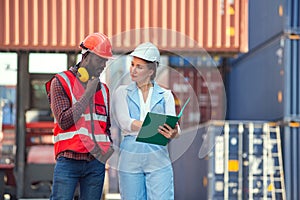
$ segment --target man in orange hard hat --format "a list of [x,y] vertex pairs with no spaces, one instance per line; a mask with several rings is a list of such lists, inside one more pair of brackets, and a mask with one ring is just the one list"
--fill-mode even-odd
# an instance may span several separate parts
[[108,38],[104,34],[98,33],[94,33],[87,36],[80,45],[82,49],[82,61],[68,70],[57,74],[49,81],[46,84],[46,90],[49,98],[50,106],[55,118],[54,133],[54,144],[56,163],[54,173],[52,191],[50,199],[55,200],[72,200],[78,183],[79,185],[80,199],[91,200],[97,200],[101,199],[102,192],[105,174],[105,161],[113,154],[112,141],[110,136],[109,97],[109,91],[107,86],[99,80],[100,75],[104,69],[108,60],[112,58],[111,44]]

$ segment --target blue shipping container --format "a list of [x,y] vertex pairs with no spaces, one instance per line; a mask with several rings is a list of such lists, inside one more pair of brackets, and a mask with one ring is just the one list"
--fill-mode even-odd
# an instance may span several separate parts
[[[280,178],[283,178],[282,152],[278,150],[278,142],[277,137],[280,129],[279,126],[272,126],[265,122],[257,121],[225,121],[223,131],[220,136],[218,131],[210,133],[211,141],[214,146],[214,150],[210,153],[209,160],[209,188],[208,199],[261,199],[266,198],[271,199],[282,199],[285,195],[284,191],[278,192],[280,188],[284,188]],[[217,126],[223,126],[219,122]]]
[[256,50],[233,62],[233,64],[227,75],[227,98],[228,104],[227,119],[232,120],[275,120],[283,118],[284,107],[282,98],[284,90],[284,79],[283,58],[282,56],[283,50],[281,37],[279,37],[263,48]]
[[257,47],[265,43],[275,36],[282,34],[284,27],[284,9],[283,5],[284,1],[282,0],[273,0],[255,1],[251,0],[249,3],[249,51],[251,52],[252,49]]

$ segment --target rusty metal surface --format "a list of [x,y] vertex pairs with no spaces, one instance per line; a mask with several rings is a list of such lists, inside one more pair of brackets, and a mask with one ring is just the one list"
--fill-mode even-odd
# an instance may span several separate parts
[[93,32],[102,32],[108,35],[112,39],[114,52],[124,52],[130,49],[131,50],[138,44],[144,41],[151,41],[155,43],[162,49],[169,51],[187,51],[189,52],[198,51],[199,47],[203,48],[209,52],[224,52],[231,53],[246,52],[248,49],[248,0],[162,0],[147,0],[143,1],[137,0],[25,0],[0,0],[0,51],[11,51],[23,49],[28,50],[52,50],[50,51],[78,50],[78,45],[85,36]]

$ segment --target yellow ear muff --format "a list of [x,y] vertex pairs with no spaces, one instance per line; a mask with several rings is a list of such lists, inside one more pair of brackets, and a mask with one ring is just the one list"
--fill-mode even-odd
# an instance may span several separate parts
[[87,70],[85,69],[87,68],[81,67],[78,69],[79,77],[80,81],[84,83],[88,81],[89,79],[89,74]]

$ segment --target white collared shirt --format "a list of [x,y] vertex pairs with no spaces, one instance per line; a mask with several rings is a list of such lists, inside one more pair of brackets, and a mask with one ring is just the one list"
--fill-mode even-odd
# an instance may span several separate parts
[[150,112],[150,102],[153,90],[153,87],[150,87],[146,101],[146,102],[144,101],[142,92],[139,88],[138,90],[140,101],[140,121],[144,121],[145,118],[148,112]]

